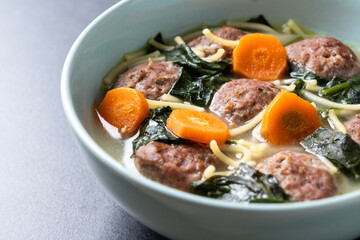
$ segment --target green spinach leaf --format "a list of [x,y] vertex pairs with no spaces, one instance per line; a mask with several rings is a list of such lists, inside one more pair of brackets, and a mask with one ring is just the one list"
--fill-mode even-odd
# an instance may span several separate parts
[[[159,32],[154,38],[155,41],[162,44],[167,45],[167,44],[163,38],[161,33]],[[157,50],[160,50],[152,45],[148,44],[147,43],[146,52],[147,53],[151,53]]]
[[327,121],[327,120],[329,117],[329,110],[333,109],[331,108],[327,108],[329,109],[318,109],[317,112],[322,121]]
[[320,77],[309,71],[296,65],[292,63],[289,63],[290,75],[292,77],[297,79],[308,80],[312,80],[314,79],[318,81],[318,85],[323,86],[329,82],[327,79]]
[[344,82],[339,79],[334,79],[327,83],[323,90],[319,92],[319,95],[328,99],[332,101],[348,104],[356,104],[360,103],[360,76],[358,76]]
[[167,60],[175,62],[183,67],[181,76],[173,86],[169,93],[170,94],[199,106],[207,106],[210,102],[214,94],[221,85],[231,80],[230,78],[224,77],[222,73],[225,71],[228,66],[228,61],[208,62],[203,60],[196,56],[191,49],[185,44],[180,45],[176,46],[174,50],[164,52]]
[[289,198],[285,193],[274,176],[270,175],[266,175],[244,164],[240,164],[235,173],[229,176],[215,176],[210,178],[203,182],[194,182],[190,190],[193,193],[208,197],[220,199],[231,202],[288,202]]
[[227,82],[231,81],[231,79],[224,77],[221,73],[214,75],[205,75],[199,76],[191,74],[183,68],[182,73],[180,77],[177,81],[173,86],[169,93],[172,95],[199,106],[206,106],[210,103],[212,98],[214,94],[220,86]]
[[136,150],[140,147],[154,141],[158,141],[168,143],[183,143],[187,141],[176,136],[170,131],[166,127],[167,120],[170,115],[172,111],[170,107],[166,106],[167,107],[162,107],[150,110],[149,116],[144,120],[140,129],[140,133],[138,137],[133,141],[133,154],[135,154]]
[[323,86],[324,88],[323,90],[319,91],[318,95],[322,97],[326,98],[332,101],[347,104],[360,104],[360,76],[357,76],[349,80],[344,81],[336,77],[329,81],[321,77],[317,76],[317,75],[294,64],[289,63],[290,72],[290,76],[297,79],[308,80],[313,79],[317,80],[319,86]]
[[238,143],[236,141],[232,140],[228,140],[227,139],[226,144],[232,145],[236,145]]
[[292,84],[295,84],[294,94],[295,93],[299,95],[300,91],[303,89],[305,89],[306,85],[306,84],[302,79],[298,79]]
[[334,131],[326,128],[321,127],[315,131],[315,132],[304,139],[300,144],[309,152],[320,155],[327,158],[345,174],[355,179],[360,179],[360,145],[355,142],[349,135]]
[[258,23],[269,26],[269,27],[273,28],[264,16],[265,15],[260,14],[259,16],[250,18],[248,21],[249,22]]
[[207,62],[198,57],[186,44],[182,44],[176,46],[174,50],[170,51],[165,51],[164,54],[166,56],[166,60],[174,62],[184,67],[189,71],[193,72],[197,74],[208,75],[214,75],[224,71],[228,66],[228,61]]

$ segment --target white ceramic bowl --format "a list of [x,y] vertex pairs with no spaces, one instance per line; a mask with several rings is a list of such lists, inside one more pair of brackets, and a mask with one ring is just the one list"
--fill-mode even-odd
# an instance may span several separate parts
[[98,136],[91,131],[95,124],[92,106],[100,91],[102,78],[124,53],[141,47],[148,39],[160,31],[166,36],[172,36],[198,26],[202,23],[215,24],[227,19],[248,18],[263,13],[272,23],[280,24],[291,18],[296,19],[312,30],[322,32],[360,47],[360,32],[356,23],[360,23],[360,1],[310,0],[192,0],[141,0],[127,1],[123,0],[105,12],[92,22],[80,35],[69,52],[63,69],[61,91],[64,110],[78,141],[82,153],[100,181],[127,211],[145,225],[172,239],[350,239],[360,236],[360,191],[327,199],[303,203],[283,204],[255,204],[245,205],[225,202],[193,195],[172,189],[147,179],[126,169],[122,164],[114,159],[94,141]]

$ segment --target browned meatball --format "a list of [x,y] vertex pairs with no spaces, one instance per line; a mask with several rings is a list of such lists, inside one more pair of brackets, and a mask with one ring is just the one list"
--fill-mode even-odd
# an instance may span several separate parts
[[347,131],[351,138],[359,144],[360,144],[360,114],[356,114],[355,116],[345,123],[345,128],[346,126]]
[[185,191],[189,191],[192,182],[196,181],[201,179],[202,174],[206,167],[216,162],[216,157],[208,147],[204,145],[192,144],[167,144],[159,142],[153,142],[139,148],[136,152],[135,164],[140,173],[149,178],[169,186]]
[[291,197],[293,201],[307,201],[329,197],[334,195],[337,190],[332,176],[326,169],[326,168],[322,162],[314,156],[309,154],[298,153],[287,151],[280,152],[268,158],[262,160],[256,167],[256,169],[265,174],[271,174],[275,176],[286,193]]
[[166,61],[161,62],[151,62],[139,65],[135,67],[130,69],[126,72],[120,75],[118,81],[114,84],[114,88],[125,87],[134,88],[143,94],[147,99],[151,99],[155,100],[164,94],[168,93],[174,83],[176,82],[180,75],[181,69],[180,67],[172,62]]
[[[232,49],[226,48],[214,42],[205,36],[201,36],[193,40],[188,43],[188,46],[193,47],[202,46],[205,54],[205,56],[209,56],[215,54],[219,48],[224,48],[225,52],[225,54],[219,59],[225,59],[232,58]],[[218,29],[213,32],[215,35],[224,39],[231,40],[239,40],[243,35],[244,37],[245,33],[239,29],[225,26]]]
[[355,76],[360,74],[360,64],[356,55],[352,50],[337,39],[326,37],[316,37],[303,40],[292,44],[286,47],[288,58],[290,62],[315,74],[328,80],[330,80],[335,77],[345,80],[347,80]]
[[251,79],[237,79],[229,82],[223,85],[215,94],[210,106],[210,110],[214,112],[231,123],[239,125],[254,117],[268,105],[280,90],[273,84],[268,82]]

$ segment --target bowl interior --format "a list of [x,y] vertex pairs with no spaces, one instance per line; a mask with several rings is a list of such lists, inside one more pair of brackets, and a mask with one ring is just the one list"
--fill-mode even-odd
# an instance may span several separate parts
[[[360,31],[355,31],[355,22],[360,22],[360,16],[358,12],[360,8],[360,2],[355,0],[342,1],[326,0],[320,0],[316,1],[308,0],[299,1],[295,0],[225,0],[221,1],[213,0],[175,0],[171,1],[155,0],[151,1],[141,0],[133,1],[122,1],[108,10],[88,26],[76,41],[68,56],[64,67],[62,89],[63,99],[65,110],[75,132],[81,132],[80,138],[96,147],[95,151],[107,154],[98,146],[94,140],[102,138],[102,132],[94,131],[97,121],[95,121],[93,105],[100,93],[103,77],[116,63],[124,53],[134,50],[144,45],[148,38],[161,31],[165,37],[170,37],[199,26],[204,23],[209,24],[216,24],[228,19],[246,19],[263,13],[272,24],[281,24],[292,18],[297,20],[309,29],[335,37],[360,48]],[[161,188],[165,191],[168,188]]]

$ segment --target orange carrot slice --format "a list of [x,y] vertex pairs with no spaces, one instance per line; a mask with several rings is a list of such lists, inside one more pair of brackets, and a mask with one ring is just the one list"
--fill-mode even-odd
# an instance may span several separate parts
[[108,91],[105,97],[97,109],[97,110],[101,117],[105,119],[108,123],[118,128],[119,133],[127,135],[127,134],[132,135],[139,129],[140,125],[144,119],[148,116],[149,112],[149,106],[144,96],[138,91],[134,89],[128,88],[117,88],[112,90]]
[[319,117],[316,110],[312,104],[293,93],[285,92],[279,92],[269,105],[265,111],[262,124],[261,131],[262,136],[274,145],[285,145],[299,142],[312,133],[323,124]]
[[253,79],[266,80],[274,80],[280,78],[287,68],[287,56],[285,47],[273,36],[259,33],[254,33],[243,36],[236,47],[233,51],[233,72],[242,76]]
[[179,137],[197,142],[203,143],[210,144],[211,140],[215,140],[220,145],[225,143],[229,136],[229,130],[226,124],[221,120],[215,116],[209,113],[192,110],[173,110],[168,119],[167,124],[167,128]]

